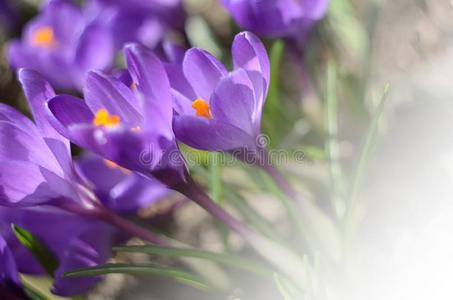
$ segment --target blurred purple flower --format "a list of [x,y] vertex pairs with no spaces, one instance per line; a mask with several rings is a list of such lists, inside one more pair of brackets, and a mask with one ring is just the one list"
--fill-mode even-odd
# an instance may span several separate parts
[[251,31],[257,34],[268,37],[277,37],[294,38],[298,40],[303,40],[309,32],[313,25],[325,15],[328,5],[328,0],[222,0],[223,5],[229,12],[241,28]]
[[112,63],[114,54],[114,46],[111,31],[98,20],[90,18],[88,12],[73,4],[69,1],[55,0],[44,6],[43,11],[25,27],[21,41],[13,40],[8,49],[8,58],[11,65],[15,68],[28,68],[36,70],[43,74],[55,87],[67,89],[80,89],[84,81],[86,72],[93,69],[105,69]]
[[130,213],[136,212],[138,209],[148,207],[156,203],[169,193],[167,188],[157,180],[150,177],[146,177],[130,171],[119,166],[115,163],[111,161],[105,160],[98,156],[92,155],[85,155],[77,160],[76,164],[81,174],[86,180],[96,195],[102,202],[107,207],[117,212]]
[[[48,103],[49,118],[59,132],[76,144],[88,150],[129,170],[136,171],[149,175],[153,175],[170,186],[175,184],[184,178],[186,172],[183,159],[177,147],[172,129],[172,98],[170,92],[170,86],[162,63],[152,52],[137,45],[129,45],[125,50],[130,73],[134,82],[129,86],[124,83],[124,79],[119,79],[100,72],[90,72],[87,77],[84,94],[85,101],[69,95],[59,95],[51,99]],[[140,69],[135,61],[143,59],[147,70]],[[153,78],[152,83],[145,79]]]
[[[106,262],[111,255],[111,248],[115,241],[115,230],[111,226],[101,222],[82,218],[55,208],[47,206],[38,207],[21,209],[15,208],[0,208],[0,233],[5,237],[12,253],[10,257],[10,273],[15,271],[17,277],[17,270],[25,274],[44,274],[45,272],[28,249],[24,248],[18,241],[11,229],[11,224],[15,224],[29,231],[40,240],[57,256],[59,263],[55,276],[52,292],[61,296],[73,296],[81,294],[93,287],[100,279],[95,277],[71,278],[62,277],[64,273],[85,267],[95,266]],[[12,268],[17,264],[17,269]]]
[[245,149],[252,152],[259,149],[256,140],[260,133],[262,110],[267,95],[270,76],[269,60],[264,46],[256,36],[249,32],[243,32],[236,36],[232,45],[233,71],[228,72],[222,63],[210,54],[203,50],[195,48],[188,50],[183,58],[167,65],[167,70],[173,90],[175,115],[173,126],[177,138],[192,147],[203,150],[226,151]]
[[90,8],[97,14],[97,18],[102,20],[112,32],[115,40],[116,49],[120,49],[126,42],[139,42],[151,48],[157,47],[170,31],[184,31],[185,16],[181,0],[134,0],[130,1],[114,0],[90,0]]
[[10,33],[15,30],[19,22],[19,15],[17,11],[16,3],[10,0],[1,0],[0,3],[0,34],[6,34]]

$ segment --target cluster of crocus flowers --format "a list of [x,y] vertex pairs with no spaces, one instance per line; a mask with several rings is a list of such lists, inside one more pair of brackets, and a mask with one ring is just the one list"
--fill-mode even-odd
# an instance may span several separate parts
[[[56,95],[49,83],[35,71],[21,69],[19,76],[34,117],[35,123],[7,105],[0,104],[0,140],[5,141],[0,148],[0,227],[0,234],[13,251],[15,264],[21,273],[38,274],[44,272],[30,255],[18,242],[11,232],[11,224],[16,224],[30,231],[46,244],[58,257],[59,265],[54,274],[55,279],[53,289],[54,294],[68,296],[77,295],[84,292],[95,284],[97,280],[93,278],[69,279],[63,276],[65,272],[76,269],[105,263],[110,256],[111,248],[116,240],[119,232],[117,228],[129,236],[138,236],[152,243],[161,243],[159,237],[123,219],[112,211],[130,211],[149,205],[165,193],[164,187],[150,179],[145,179],[128,173],[120,175],[110,174],[117,166],[110,162],[104,162],[110,177],[105,179],[98,177],[106,174],[99,173],[94,176],[83,169],[94,162],[81,160],[77,165],[73,164],[68,140],[59,134],[49,123],[45,102]],[[7,272],[6,276],[11,277],[9,265],[1,265],[0,272]],[[116,191],[107,195],[102,193],[108,187]],[[141,191],[152,191],[144,201]],[[93,184],[97,184],[97,188],[93,188]]]
[[84,2],[82,6],[67,0],[52,0],[44,4],[41,12],[24,27],[21,40],[14,40],[10,42],[7,55],[10,65],[14,68],[29,68],[40,72],[56,88],[64,90],[82,90],[87,72],[91,70],[102,70],[107,71],[115,66],[115,55],[126,42],[139,42],[152,48],[159,47],[169,31],[182,31],[184,26],[184,14],[180,0],[167,3],[159,1],[117,1],[89,0]]
[[[36,71],[25,69],[19,70],[19,77],[34,117],[35,123],[6,105],[0,105],[0,136],[9,142],[0,147],[0,205],[10,207],[4,210],[11,218],[5,218],[5,224],[18,224],[31,230],[52,247],[53,240],[35,224],[23,222],[22,213],[30,220],[39,219],[40,214],[50,214],[49,218],[67,216],[68,227],[80,227],[77,231],[67,235],[67,243],[54,248],[59,254],[60,268],[56,272],[54,292],[61,295],[73,295],[81,292],[95,281],[87,279],[76,286],[66,286],[67,279],[61,276],[64,271],[105,262],[109,255],[108,250],[115,241],[112,226],[130,235],[134,235],[154,244],[167,245],[166,239],[129,222],[113,212],[129,212],[153,203],[170,189],[177,191],[194,201],[247,240],[266,245],[253,231],[213,201],[192,178],[177,144],[182,142],[198,149],[229,152],[242,159],[241,154],[252,153],[259,157],[264,149],[257,141],[259,137],[262,111],[267,94],[270,78],[269,58],[261,41],[251,32],[242,32],[235,37],[232,47],[233,71],[227,71],[223,64],[204,50],[193,48],[181,53],[174,47],[172,62],[165,64],[153,51],[140,44],[127,44],[123,50],[128,69],[113,75],[98,71],[88,71],[83,86],[83,99],[67,94],[56,94],[45,78]],[[92,153],[74,163],[70,151],[71,142]],[[40,42],[53,39],[51,32],[41,32]],[[96,239],[98,230],[108,230],[103,235],[107,240]],[[9,247],[13,247],[13,243],[8,241],[6,229],[2,230]],[[73,261],[72,258],[85,257],[81,254],[87,254],[89,258]],[[73,225],[71,218],[76,222],[85,222],[84,226]],[[252,242],[255,249],[264,250]],[[60,232],[50,236],[61,237]],[[89,224],[93,226],[84,231]]]
[[231,0],[221,0],[222,3],[238,24],[243,28],[263,36],[275,38],[287,38],[303,40],[316,22],[320,20],[326,13],[328,5],[328,0]]

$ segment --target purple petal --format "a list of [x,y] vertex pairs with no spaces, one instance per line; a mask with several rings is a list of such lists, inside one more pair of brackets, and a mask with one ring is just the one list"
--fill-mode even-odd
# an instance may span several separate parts
[[49,169],[62,176],[63,176],[63,172],[52,154],[43,140],[39,135],[34,135],[33,132],[25,131],[19,127],[11,123],[3,121],[0,121],[0,140],[8,142],[0,143],[0,160],[9,160],[28,161]]
[[183,71],[186,78],[199,98],[206,100],[210,99],[211,95],[220,79],[228,73],[222,63],[209,53],[203,50],[195,48],[192,48],[186,52],[183,62]]
[[249,135],[254,136],[254,127],[253,123],[256,118],[255,103],[255,98],[252,84],[247,74],[244,70],[240,69],[233,72],[225,78],[221,80],[214,92],[211,101],[211,109],[213,118],[241,129],[249,134]]
[[66,128],[73,124],[92,124],[94,118],[93,114],[83,100],[69,95],[60,95],[53,98],[47,103],[48,109],[48,117],[53,126],[63,135],[67,136]]
[[[19,205],[22,206],[33,205],[48,202],[59,197],[58,193],[54,191],[52,187],[46,181],[46,175],[50,174],[49,170],[45,175],[44,173],[45,169],[35,164],[27,162],[8,160],[10,161],[0,161],[0,205],[7,206]],[[52,177],[53,183],[57,183],[56,180],[57,176]],[[63,183],[61,177],[59,184]]]
[[11,284],[12,283],[18,286],[21,286],[19,275],[15,261],[11,251],[2,236],[0,236],[0,285],[3,283]]
[[133,173],[127,173],[126,175],[122,169],[109,167],[105,164],[104,160],[97,156],[91,155],[84,157],[78,161],[78,165],[83,175],[93,186],[95,192],[104,204],[112,210],[122,212],[135,212],[137,209],[149,206],[167,193],[167,189],[156,180]]
[[22,84],[25,94],[27,98],[35,120],[36,125],[40,131],[45,141],[64,170],[68,173],[70,172],[71,165],[69,141],[57,132],[49,122],[48,119],[48,113],[46,107],[47,102],[56,95],[49,83],[38,73],[32,70],[22,69],[19,72],[19,79]]
[[157,56],[144,47],[136,44],[125,46],[125,55],[127,60],[128,68],[133,79],[137,84],[139,89],[144,95],[144,106],[145,132],[150,133],[156,133],[167,138],[169,140],[173,140],[173,133],[171,128],[171,124],[173,115],[173,110],[172,97],[170,93],[170,84],[164,66]]
[[132,128],[142,124],[142,115],[139,113],[140,109],[137,97],[135,95],[130,88],[125,85],[119,80],[99,72],[90,72],[87,77],[86,85],[84,91],[86,102],[92,112],[96,113],[99,109],[106,109],[111,114],[119,115],[121,119],[121,123]]
[[268,55],[264,46],[258,38],[253,34],[249,32],[243,32],[236,35],[234,40],[232,48],[232,53],[234,68],[240,68],[244,69],[248,71],[255,71],[261,74],[265,80],[266,85],[265,88],[267,94],[268,87],[270,80],[270,64]]
[[213,151],[226,151],[244,147],[253,147],[253,138],[247,133],[241,129],[223,122],[215,120],[209,120],[195,116],[181,116],[175,118],[173,125],[177,139],[190,146],[197,149]]
[[11,123],[23,130],[37,136],[39,135],[39,133],[35,125],[32,121],[16,110],[12,107],[3,103],[0,103],[0,121],[3,121]]
[[114,48],[112,36],[108,30],[99,24],[94,23],[87,26],[79,39],[77,47],[75,60],[81,69],[86,71],[91,70],[99,69],[101,70],[109,66],[113,60],[114,56]]
[[88,229],[78,236],[71,239],[69,244],[66,248],[56,273],[54,284],[52,291],[54,294],[67,297],[82,294],[91,288],[99,281],[100,277],[67,278],[62,275],[67,272],[76,270],[81,268],[90,267],[105,263],[111,255],[112,237],[113,232],[110,226],[100,225]]

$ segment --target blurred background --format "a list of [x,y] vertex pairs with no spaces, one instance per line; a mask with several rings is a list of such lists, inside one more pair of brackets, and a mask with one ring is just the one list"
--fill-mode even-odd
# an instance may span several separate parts
[[[450,282],[453,272],[453,133],[453,85],[453,1],[423,0],[376,1],[368,0],[331,0],[328,16],[316,26],[302,53],[294,53],[288,46],[282,50],[281,60],[272,74],[278,77],[279,91],[277,99],[268,99],[263,122],[264,131],[269,135],[271,147],[279,149],[302,150],[306,154],[303,162],[288,161],[281,166],[299,191],[321,207],[327,216],[335,215],[328,204],[331,198],[340,197],[355,174],[360,158],[360,150],[374,117],[378,112],[377,133],[357,188],[357,218],[354,226],[355,236],[343,250],[344,259],[335,271],[320,277],[335,286],[335,294],[325,299],[453,299],[453,286]],[[138,279],[122,275],[110,275],[86,299],[194,299],[252,299],[269,300],[280,299],[277,289],[266,281],[238,273],[234,275],[236,287],[221,294],[211,294],[161,279]],[[184,3],[188,16],[186,26],[187,38],[193,46],[203,47],[225,61],[233,36],[240,30],[215,0],[188,0]],[[224,247],[211,218],[195,205],[187,205],[176,212],[174,222],[169,229],[175,238],[203,249],[218,250]],[[250,204],[283,231],[287,225],[283,209],[265,192],[259,190],[254,183],[244,183],[245,170],[225,167],[220,174],[223,184],[237,187]],[[23,25],[38,12],[39,1],[10,1],[14,10],[9,16],[0,14],[0,46],[4,51],[9,39],[20,36]],[[338,147],[336,186],[331,186],[332,167],[328,162],[325,144],[329,139],[326,121],[326,101],[329,80],[334,83],[334,93],[337,99],[336,112],[338,120],[337,135],[334,142]],[[25,101],[15,76],[2,56],[0,67],[0,100],[27,113]],[[232,249],[246,252],[240,239],[233,235],[228,237]],[[268,40],[266,44],[271,54],[278,55],[279,42]],[[383,112],[379,112],[379,101],[388,83],[388,93]],[[328,69],[334,69],[334,78],[328,78]],[[143,257],[118,258],[141,261]],[[303,65],[293,63],[303,57]]]

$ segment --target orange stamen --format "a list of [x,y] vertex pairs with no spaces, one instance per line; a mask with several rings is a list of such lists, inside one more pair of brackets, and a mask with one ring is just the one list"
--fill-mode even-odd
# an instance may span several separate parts
[[194,101],[193,100],[192,106],[196,111],[196,115],[202,117],[209,119],[212,119],[212,115],[211,115],[209,103],[204,100],[204,99],[199,98]]
[[104,159],[104,164],[108,167],[112,169],[118,169],[123,173],[126,175],[130,175],[131,173],[131,171],[127,169],[120,166],[114,162],[110,160]]
[[100,109],[96,114],[94,119],[93,120],[93,124],[97,126],[106,126],[106,127],[119,125],[120,121],[120,117],[116,115],[110,115],[108,111],[105,109]]
[[45,48],[52,48],[56,46],[56,41],[54,33],[54,30],[49,26],[44,26],[39,28],[33,33],[32,40],[32,44]]

